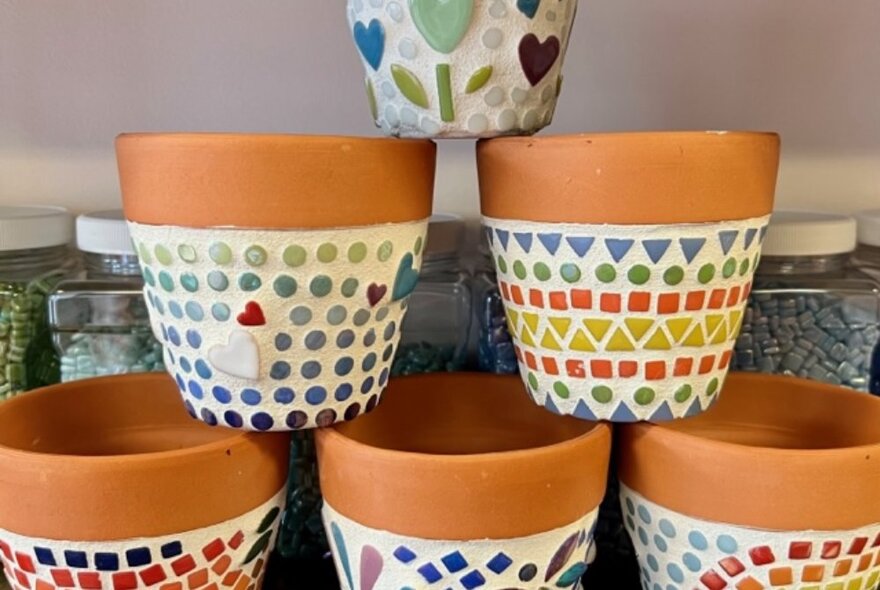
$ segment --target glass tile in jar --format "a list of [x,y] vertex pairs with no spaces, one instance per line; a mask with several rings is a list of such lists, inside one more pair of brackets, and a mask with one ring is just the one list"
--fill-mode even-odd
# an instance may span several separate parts
[[60,280],[74,272],[76,266],[68,245],[73,239],[73,219],[65,209],[54,207],[0,207],[0,401],[28,390],[58,381],[59,371],[46,324],[46,297]]
[[[464,223],[459,216],[447,214],[435,214],[430,220],[422,267],[417,285],[408,303],[408,313],[402,328],[401,339],[392,368],[392,375],[404,375],[445,371],[457,371],[466,368],[471,318],[471,292],[469,275],[462,267],[460,249],[464,234]],[[389,334],[376,336],[389,340]],[[390,355],[390,346],[386,353]]]
[[151,331],[143,289],[140,267],[121,211],[104,211],[77,217],[77,244],[85,263],[85,276],[60,282],[49,297],[49,321],[52,340],[60,359],[61,380],[65,382],[89,377],[140,372],[164,371],[162,348]]
[[856,243],[856,223],[852,217],[803,212],[777,212],[772,218],[763,246],[763,252],[734,354],[733,369],[792,375],[877,393],[877,346],[880,339],[880,284],[868,275],[847,266]]
[[517,374],[519,370],[514,346],[508,328],[508,322],[501,295],[498,286],[496,270],[487,245],[484,240],[481,244],[482,259],[474,277],[474,305],[477,328],[477,346],[478,366],[480,371],[498,374]]
[[858,244],[851,261],[853,268],[880,281],[880,209],[861,212],[857,215],[858,235]]

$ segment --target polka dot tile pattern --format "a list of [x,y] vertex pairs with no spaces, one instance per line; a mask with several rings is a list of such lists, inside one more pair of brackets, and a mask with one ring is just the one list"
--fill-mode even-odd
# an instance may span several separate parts
[[652,503],[638,493],[621,484],[621,502],[625,523],[639,558],[643,590],[724,590],[875,590],[880,580],[880,523],[849,531],[818,532],[814,531],[767,531],[699,520],[671,511]]
[[509,134],[533,134],[552,121],[561,84],[563,61],[578,0],[458,0],[442,3],[419,0],[349,0],[347,13],[355,48],[362,60],[366,77],[366,94],[376,125],[389,135],[405,137],[490,137]]
[[714,402],[722,388],[733,354],[733,347],[740,328],[768,217],[737,221],[673,226],[633,226],[554,224],[484,218],[485,231],[493,252],[500,290],[523,381],[536,402],[551,411],[590,420],[609,420],[614,422],[663,421],[700,414]]
[[147,226],[131,223],[129,227],[138,249],[154,253],[151,259],[141,261],[144,274],[160,278],[144,286],[153,329],[163,344],[166,369],[176,380],[189,412],[209,424],[256,431],[272,431],[311,428],[351,419],[375,407],[387,381],[393,355],[383,355],[388,345],[396,348],[409,294],[415,285],[427,223],[419,222],[368,228],[302,231],[211,230]]
[[325,503],[323,510],[325,526],[331,545],[342,590],[379,589],[454,588],[460,590],[515,588],[519,590],[542,590],[551,588],[577,590],[594,554],[593,537],[598,509],[569,525],[527,537],[499,540],[449,541],[413,538],[373,529],[348,519]]

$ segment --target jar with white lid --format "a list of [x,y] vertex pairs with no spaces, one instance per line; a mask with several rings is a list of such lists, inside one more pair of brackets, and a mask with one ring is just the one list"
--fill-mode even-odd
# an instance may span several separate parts
[[852,265],[856,270],[872,276],[880,281],[880,209],[862,211],[857,215],[858,235],[858,244],[852,258]]
[[783,211],[773,215],[763,243],[762,254],[735,351],[732,367],[737,370],[793,375],[880,394],[877,381],[877,345],[880,338],[880,283],[869,275],[850,268],[849,261],[856,246],[856,220],[847,216],[807,212]]
[[48,334],[46,322],[46,297],[59,281],[75,272],[76,263],[69,246],[74,237],[73,218],[65,209],[56,207],[0,207],[0,401],[33,388],[50,384],[58,380],[58,366]]
[[409,299],[407,315],[401,330],[401,339],[392,368],[392,376],[443,371],[458,371],[464,369],[467,361],[471,319],[471,297],[470,274],[464,270],[460,254],[466,226],[460,216],[440,213],[431,217],[417,286]]
[[60,358],[61,380],[65,382],[89,377],[141,372],[164,371],[162,348],[151,331],[143,290],[140,267],[121,210],[90,213],[77,217],[77,247],[82,254],[85,270],[83,276],[59,282],[48,299],[49,324],[53,344]]

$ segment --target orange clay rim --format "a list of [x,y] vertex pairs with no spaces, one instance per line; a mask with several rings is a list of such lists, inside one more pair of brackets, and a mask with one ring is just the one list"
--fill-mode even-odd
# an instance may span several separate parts
[[125,217],[140,224],[173,225],[198,228],[217,227],[308,229],[360,226],[421,220],[431,215],[436,149],[432,141],[333,136],[215,133],[137,133],[119,135],[115,143]]
[[530,137],[507,137],[477,142],[477,157],[483,215],[487,217],[551,223],[627,224],[669,224],[714,222],[755,218],[771,214],[773,206],[779,160],[780,140],[776,133],[693,131],[585,134]]
[[[433,454],[380,448],[351,438],[338,431],[340,426],[316,430],[322,491],[328,505],[344,516],[370,528],[418,538],[451,540],[506,539],[534,535],[568,525],[587,515],[599,505],[604,495],[611,447],[611,426],[605,423],[596,423],[588,431],[562,442],[518,450],[460,455]],[[512,396],[523,396],[520,378],[474,374],[410,376],[396,379],[384,395],[394,395],[393,385],[417,387],[427,381],[440,380],[448,393],[458,380],[493,382],[509,387]],[[554,490],[553,502],[541,501],[548,490]],[[442,513],[449,518],[435,518]]]
[[[698,519],[768,530],[850,530],[880,522],[880,503],[876,502],[876,491],[880,485],[880,425],[869,432],[879,442],[827,449],[793,449],[751,446],[706,438],[673,429],[683,427],[683,423],[670,425],[639,423],[620,428],[620,481],[653,503]],[[828,405],[838,411],[849,406],[852,417],[874,403],[872,422],[880,413],[880,400],[866,394],[831,385],[785,376],[731,373],[717,403],[735,403],[738,391],[761,390],[773,404],[797,412],[796,395],[828,396]]]
[[[160,536],[200,529],[240,516],[264,504],[282,489],[287,479],[288,438],[284,433],[254,434],[216,427],[228,437],[182,449],[126,455],[84,456],[31,452],[0,444],[0,528],[28,537],[80,541],[107,541]],[[127,389],[131,396],[145,400],[143,388],[149,388],[149,395],[172,395],[179,405],[179,395],[172,380],[166,374],[129,374],[76,381],[38,389],[0,404],[0,414],[15,412],[20,403],[48,404],[54,396],[71,395],[73,390],[101,385],[108,395],[117,395],[113,389]],[[193,418],[192,427],[199,430],[207,426]]]

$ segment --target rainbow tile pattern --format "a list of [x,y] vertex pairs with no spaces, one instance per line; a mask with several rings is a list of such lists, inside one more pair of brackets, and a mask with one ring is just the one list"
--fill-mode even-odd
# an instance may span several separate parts
[[365,527],[341,515],[325,503],[323,511],[324,520],[343,590],[410,590],[421,589],[489,590],[503,588],[530,590],[565,588],[577,590],[595,552],[592,546],[598,508],[571,525],[529,537],[499,540],[449,541],[411,538]]
[[523,380],[535,401],[551,411],[590,420],[601,419],[617,422],[662,421],[694,415],[708,408],[716,398],[726,376],[769,217],[720,223],[653,226],[582,225],[538,223],[484,218],[485,231],[495,259],[499,284]]
[[78,542],[28,538],[0,529],[0,556],[8,582],[14,590],[147,590],[257,590],[261,587],[269,552],[274,545],[285,495],[283,489],[265,504],[237,518],[203,529],[163,537],[101,542]]
[[247,230],[219,228],[202,229],[128,224],[140,258],[153,331],[163,344],[166,368],[176,381],[190,413],[208,424],[257,431],[294,430],[324,426],[351,419],[375,407],[388,378],[409,296],[416,284],[428,221],[330,230]]
[[621,499],[626,526],[638,554],[643,590],[876,590],[880,581],[880,523],[849,531],[766,531],[698,520],[666,509],[651,502],[625,485],[621,485]]

